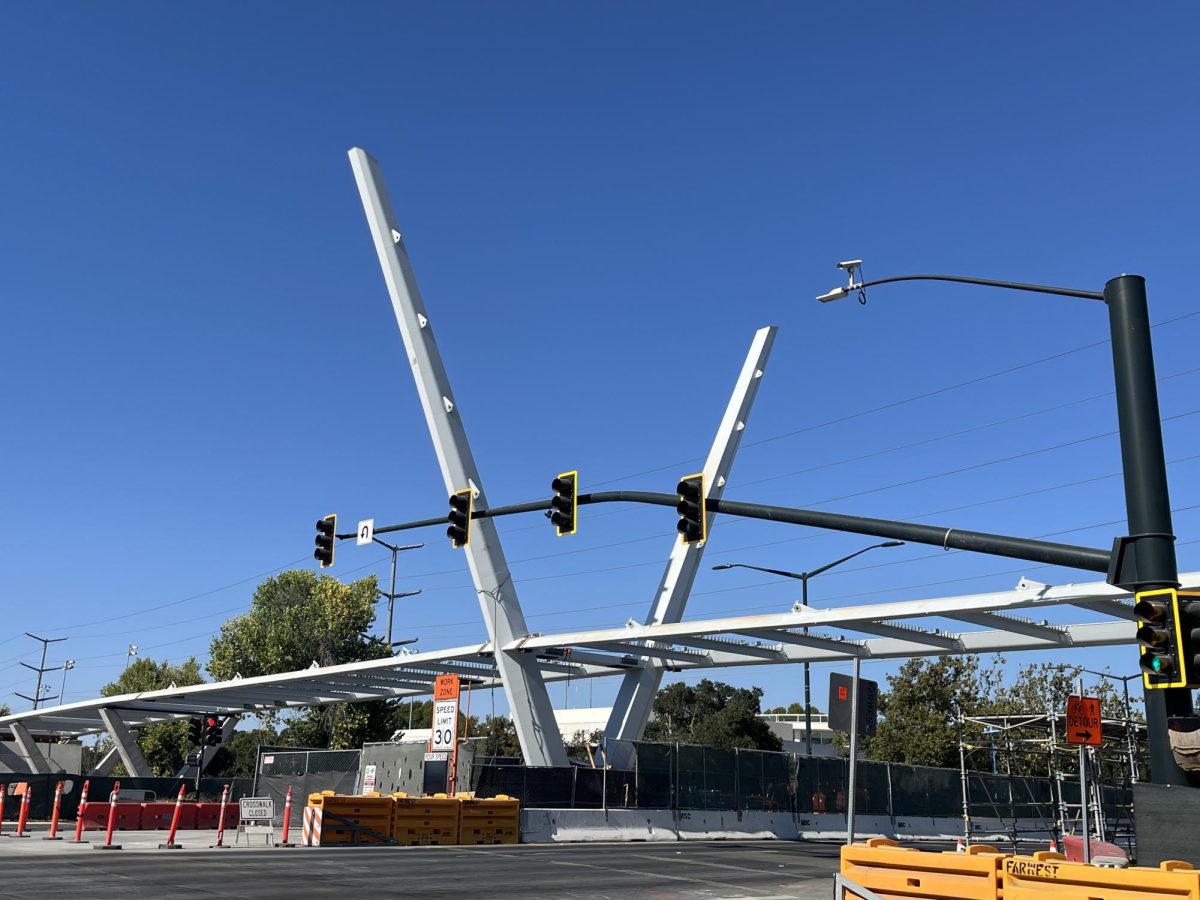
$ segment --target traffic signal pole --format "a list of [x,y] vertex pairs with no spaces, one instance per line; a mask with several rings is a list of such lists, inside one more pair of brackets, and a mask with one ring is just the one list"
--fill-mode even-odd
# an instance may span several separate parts
[[[1118,540],[1114,549],[1109,582],[1137,591],[1179,587],[1168,487],[1144,277],[1122,274],[1105,284],[1104,299],[1108,305],[1129,537]],[[1152,781],[1161,784],[1188,785],[1186,774],[1177,766],[1168,741],[1167,718],[1193,714],[1190,689],[1186,688],[1145,691],[1147,726]]]

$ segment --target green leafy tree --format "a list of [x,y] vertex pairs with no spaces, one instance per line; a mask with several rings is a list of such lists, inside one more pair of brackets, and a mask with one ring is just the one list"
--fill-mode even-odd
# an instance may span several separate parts
[[515,726],[512,720],[504,716],[489,716],[478,726],[478,730],[472,729],[472,733],[481,739],[481,743],[477,746],[476,753],[480,755],[523,758]]
[[604,734],[602,729],[595,729],[589,733],[581,729],[576,731],[566,743],[566,749],[569,758],[587,762],[591,760],[591,748],[602,743]]
[[[165,660],[158,662],[148,658],[139,658],[126,668],[117,680],[105,685],[101,690],[101,696],[114,696],[163,689],[173,686],[180,687],[204,683],[199,664],[193,656],[182,664],[174,665]],[[137,743],[153,774],[161,776],[174,776],[183,764],[188,751],[186,721],[148,725],[137,734]],[[119,764],[114,771],[125,774],[123,766]]]
[[896,674],[887,676],[889,690],[881,692],[879,699],[880,720],[876,736],[863,740],[863,755],[870,759],[929,766],[958,767],[959,715],[987,709],[987,699],[998,680],[998,670],[994,668],[982,669],[978,655],[918,658],[907,661]]
[[274,728],[269,725],[264,725],[256,729],[236,731],[229,740],[223,744],[205,772],[212,777],[237,777],[252,778],[255,774],[260,745],[275,745],[279,743],[279,738]]
[[781,750],[782,742],[759,717],[762,688],[737,688],[725,683],[704,679],[694,686],[679,681],[659,691],[653,704],[653,716],[644,734],[649,741],[689,743],[712,747]]
[[[375,619],[376,579],[372,576],[347,584],[328,576],[319,576],[308,570],[293,570],[268,579],[256,589],[249,612],[226,621],[211,643],[208,671],[217,680],[264,675],[307,668],[314,663],[325,666],[378,658],[390,652],[382,640],[367,634]],[[381,700],[355,704],[334,704],[314,708],[289,720],[285,729],[287,744],[341,749],[358,747],[365,741],[388,737],[393,705]]]

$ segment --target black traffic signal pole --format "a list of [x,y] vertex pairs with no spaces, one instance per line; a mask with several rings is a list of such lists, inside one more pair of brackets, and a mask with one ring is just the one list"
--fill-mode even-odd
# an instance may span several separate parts
[[[972,531],[725,500],[710,500],[709,511],[889,538],[1107,573],[1109,582],[1134,591],[1179,587],[1144,277],[1124,274],[1108,281],[1102,294],[1072,289],[959,276],[926,274],[889,277],[842,288],[840,296],[872,286],[905,281],[943,281],[1103,301],[1108,305],[1128,522],[1130,536],[1116,539],[1112,551]],[[1146,691],[1147,724],[1153,779],[1160,784],[1188,784],[1187,777],[1176,764],[1167,739],[1167,717],[1193,714],[1189,688]],[[677,495],[619,491],[579,495],[577,503],[632,502],[676,506]],[[549,499],[473,512],[473,517],[508,515],[551,508]],[[445,516],[376,529],[377,534],[446,523]]]
[[[1109,581],[1137,591],[1179,587],[1175,548],[1144,278],[1136,275],[1122,275],[1108,281],[1103,294],[1109,313],[1129,536],[1116,542]],[[1193,712],[1190,688],[1144,691],[1151,772],[1154,783],[1188,785],[1188,776],[1177,766],[1168,741],[1167,717],[1188,716]]]
[[[943,281],[1103,301],[1108,307],[1129,536],[1115,540],[1107,581],[1133,591],[1178,587],[1178,576],[1149,321],[1144,277],[1136,275],[1121,275],[1107,281],[1103,293],[952,275],[915,275],[897,276],[854,284],[851,269],[851,285],[817,299],[824,301],[846,296],[855,289],[864,301],[866,287],[905,281]],[[1190,716],[1193,712],[1190,689],[1184,688],[1145,691],[1148,741],[1154,783],[1188,785],[1188,778],[1175,762],[1167,737],[1167,716]]]
[[[1107,550],[974,531],[841,514],[720,499],[707,500],[707,512],[829,529],[982,553],[1099,572],[1108,572],[1111,553]],[[678,495],[636,491],[613,491],[578,495],[578,505],[613,502],[627,502],[674,507],[678,504]],[[547,499],[472,511],[472,518],[495,517],[551,509],[551,501]],[[445,524],[445,516],[374,529],[377,534]],[[338,538],[355,538],[356,534],[346,534]]]

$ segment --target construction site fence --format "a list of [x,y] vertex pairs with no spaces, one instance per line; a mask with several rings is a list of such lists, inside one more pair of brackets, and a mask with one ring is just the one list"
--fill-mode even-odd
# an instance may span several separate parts
[[255,795],[274,799],[275,825],[281,825],[285,798],[289,788],[293,789],[295,797],[304,797],[327,790],[344,795],[357,794],[360,787],[358,783],[362,750],[279,750],[265,747],[260,749],[254,782]]
[[[622,770],[587,767],[530,767],[511,762],[477,760],[471,771],[471,789],[480,797],[502,794],[518,798],[525,808],[663,808],[709,810],[756,810],[804,813],[845,812],[849,771],[848,760],[769,751],[707,748],[689,745],[636,742],[633,768]],[[856,809],[861,815],[961,818],[963,814],[963,779],[960,770],[860,760],[857,774]],[[1059,811],[1053,779],[969,771],[967,785],[971,815],[1009,819],[1054,819]],[[1129,789],[1108,787],[1104,792],[1106,814],[1117,819],[1121,807],[1128,808]],[[1078,784],[1065,780],[1062,787],[1065,802],[1078,802]]]
[[23,782],[30,787],[30,819],[48,819],[51,814],[56,787],[59,781],[64,782],[59,817],[73,820],[77,814],[82,784],[86,779],[89,783],[89,804],[106,803],[115,783],[119,780],[122,798],[152,801],[174,802],[181,784],[186,786],[188,798],[211,802],[219,801],[224,785],[230,785],[230,802],[252,795],[253,780],[246,778],[202,778],[200,788],[200,797],[195,797],[195,780],[164,777],[137,778],[125,776],[84,776],[69,774],[36,775],[4,773],[0,775],[0,783],[5,784],[4,821],[13,821],[19,811],[21,797],[14,794],[15,787]]

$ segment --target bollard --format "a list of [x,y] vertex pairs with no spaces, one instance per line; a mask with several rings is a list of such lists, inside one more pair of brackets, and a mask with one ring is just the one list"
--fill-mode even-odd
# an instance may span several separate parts
[[217,848],[228,848],[228,845],[223,845],[224,828],[225,812],[230,785],[226,784],[223,789],[220,802],[219,811],[219,815],[216,844],[211,846]]
[[85,780],[81,790],[80,802],[77,811],[77,815],[74,840],[71,843],[82,843],[87,841],[82,840],[82,835],[85,825],[84,816],[86,809],[88,791],[90,780]]
[[293,793],[293,787],[289,785],[285,799],[281,842],[278,846],[285,847],[294,847],[295,845],[288,842],[292,801]]
[[26,782],[21,802],[19,814],[17,831],[15,837],[21,838],[30,837],[25,832],[29,814],[31,792],[31,784]]
[[61,799],[63,791],[64,781],[58,781],[55,791],[49,835],[43,838],[43,840],[59,840],[63,839],[57,833],[60,814]]
[[158,845],[159,849],[181,849],[182,845],[175,843],[175,838],[181,815],[182,804],[186,789],[186,785],[181,783],[170,828],[167,842]]
[[116,807],[118,799],[120,782],[116,781],[110,796],[109,804],[110,808],[105,843],[102,845],[95,845],[93,849],[106,850],[117,850],[121,849],[121,845],[113,845],[112,840],[116,815]]
[[3,815],[4,805],[6,798],[7,784],[0,784],[0,835],[3,835]]

